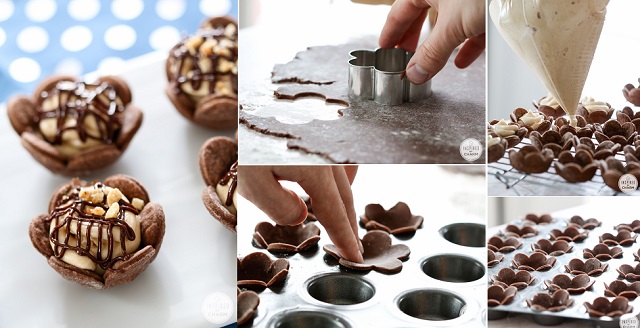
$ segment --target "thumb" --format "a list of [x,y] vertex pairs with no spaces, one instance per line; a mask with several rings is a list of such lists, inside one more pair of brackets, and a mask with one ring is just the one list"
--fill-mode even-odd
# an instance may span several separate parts
[[427,38],[420,46],[407,65],[406,74],[407,78],[414,84],[423,84],[432,78],[442,69],[457,46],[462,42],[452,33],[445,21],[439,21]]

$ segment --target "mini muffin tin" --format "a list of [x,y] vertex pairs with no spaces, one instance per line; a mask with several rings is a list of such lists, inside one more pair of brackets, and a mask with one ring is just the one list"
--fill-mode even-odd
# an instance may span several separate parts
[[[393,244],[405,244],[412,250],[409,259],[403,262],[403,269],[398,274],[384,274],[374,271],[358,271],[341,267],[336,259],[324,252],[322,246],[332,243],[323,227],[318,223],[321,232],[319,244],[301,253],[291,254],[271,253],[258,247],[252,240],[253,230],[257,223],[270,220],[262,212],[250,213],[244,205],[238,232],[238,256],[242,257],[253,252],[264,252],[272,258],[286,258],[290,263],[289,274],[284,284],[257,291],[260,297],[260,303],[255,317],[242,327],[324,327],[409,327],[444,326],[486,327],[486,275],[485,225],[461,218],[459,222],[444,222],[425,213],[413,212],[425,217],[423,225],[414,235],[391,236]],[[359,237],[363,237],[367,232],[359,223]],[[356,208],[359,216],[365,208]]]
[[[630,314],[616,317],[590,317],[584,305],[585,301],[591,303],[598,297],[606,297],[610,301],[615,298],[605,295],[605,284],[609,285],[616,280],[623,281],[627,284],[633,283],[619,276],[616,270],[623,264],[635,265],[639,263],[632,255],[640,249],[640,244],[636,241],[627,246],[615,245],[609,245],[609,248],[620,247],[623,253],[621,257],[603,261],[608,267],[600,276],[589,275],[590,282],[585,285],[595,282],[584,293],[574,294],[575,290],[567,289],[571,294],[570,298],[575,302],[565,310],[556,312],[546,311],[536,311],[527,306],[527,300],[532,300],[537,293],[546,293],[551,295],[556,286],[547,287],[546,280],[552,281],[557,274],[564,274],[573,279],[578,275],[569,273],[565,267],[572,259],[577,258],[584,262],[588,259],[583,256],[585,249],[593,250],[596,245],[601,243],[600,237],[606,233],[611,233],[615,237],[618,233],[614,227],[619,224],[629,224],[633,219],[626,221],[622,219],[614,224],[610,221],[605,221],[599,226],[591,230],[579,228],[576,235],[572,229],[567,229],[571,218],[552,215],[553,219],[552,223],[535,225],[530,221],[521,220],[511,223],[519,228],[530,227],[536,229],[538,234],[525,238],[516,238],[523,243],[521,247],[511,252],[495,252],[496,256],[505,256],[501,261],[488,269],[487,281],[489,286],[495,285],[491,278],[504,268],[510,268],[517,272],[512,261],[516,254],[523,253],[529,256],[534,253],[532,246],[541,239],[551,240],[552,235],[569,242],[569,253],[557,252],[554,265],[548,271],[530,271],[531,276],[535,279],[528,287],[518,290],[511,303],[488,308],[488,319],[492,320],[504,318],[509,312],[531,314],[535,322],[542,325],[556,325],[561,323],[566,319],[585,319],[598,326],[605,327],[618,327],[626,320],[640,313],[640,297],[628,302],[633,308]],[[504,238],[508,235],[514,237],[508,231],[519,231],[513,227],[503,226],[496,235]],[[581,241],[579,236],[588,231],[588,236]],[[563,232],[569,232],[567,236],[558,235],[558,231]],[[568,247],[559,247],[566,251]]]

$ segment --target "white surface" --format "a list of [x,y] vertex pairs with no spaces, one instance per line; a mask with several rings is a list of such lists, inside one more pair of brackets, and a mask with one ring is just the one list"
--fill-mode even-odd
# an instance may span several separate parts
[[[637,14],[640,10],[640,2],[635,0],[611,0],[608,5],[605,23],[584,90],[583,95],[590,95],[599,100],[608,101],[615,109],[621,109],[626,105],[632,105],[626,102],[621,91],[625,84],[631,83],[637,86],[637,80],[640,75],[640,62],[633,59],[635,54],[640,53],[640,44],[635,30],[629,27],[637,20]],[[489,55],[488,94],[488,119],[508,118],[509,114],[517,107],[533,109],[532,100],[536,100],[547,94],[546,88],[538,80],[525,63],[520,60],[501,37],[489,19],[488,26],[488,51]]]
[[[205,186],[198,167],[198,153],[203,141],[220,133],[197,127],[181,117],[165,96],[164,53],[155,53],[135,60],[124,67],[122,76],[131,86],[134,103],[144,110],[143,124],[128,149],[116,164],[84,179],[102,179],[112,174],[121,173],[133,176],[145,185],[152,201],[163,205],[166,218],[166,233],[158,257],[137,279],[128,284],[105,291],[92,290],[65,280],[47,264],[46,260],[31,244],[28,234],[28,227],[32,218],[46,211],[49,199],[54,190],[69,178],[54,175],[38,164],[20,144],[20,140],[9,124],[4,105],[0,106],[0,207],[1,211],[0,230],[4,235],[0,248],[0,327],[112,327],[117,324],[132,327],[212,327],[201,314],[202,302],[209,293],[224,292],[235,301],[236,266],[235,261],[236,237],[212,218],[203,205],[199,194]],[[234,130],[224,133],[232,138]],[[235,315],[226,323],[235,322]]]

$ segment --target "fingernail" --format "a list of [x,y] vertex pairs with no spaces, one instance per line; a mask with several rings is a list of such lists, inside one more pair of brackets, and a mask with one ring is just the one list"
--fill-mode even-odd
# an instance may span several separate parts
[[414,84],[422,84],[428,81],[430,77],[430,74],[423,68],[416,64],[414,64],[407,68],[406,73],[407,78]]
[[359,240],[358,239],[358,244],[361,255],[362,254],[364,253],[364,250],[362,242]]

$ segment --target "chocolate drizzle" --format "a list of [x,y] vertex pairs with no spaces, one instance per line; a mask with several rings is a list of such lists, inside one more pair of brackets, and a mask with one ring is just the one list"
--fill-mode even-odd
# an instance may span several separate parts
[[[103,216],[91,214],[87,206],[99,207],[107,211],[108,209],[103,197],[101,204],[95,204],[84,200],[79,197],[80,188],[78,187],[69,194],[61,198],[47,220],[55,225],[49,236],[49,240],[53,244],[54,256],[61,259],[67,251],[72,251],[81,256],[85,256],[89,258],[103,269],[110,267],[117,261],[128,259],[132,254],[127,254],[126,240],[134,241],[136,237],[134,229],[125,222],[125,212],[129,211],[138,216],[139,211],[131,204],[123,199],[119,200],[120,209],[116,219],[107,219]],[[120,229],[120,244],[123,254],[114,258],[114,248],[115,238],[113,232],[115,227]],[[94,227],[97,228],[97,253],[95,257],[90,251],[92,246],[91,233]],[[102,257],[103,228],[106,228],[108,249],[106,257]],[[75,245],[69,245],[72,224],[76,225],[77,232]],[[63,228],[67,230],[64,240],[60,240],[60,232]],[[93,186],[97,189],[104,189],[104,185],[98,182]],[[86,226],[86,234],[81,232]]]
[[[220,76],[230,76],[231,83],[234,93],[238,94],[238,80],[237,73],[234,73],[230,70],[224,73],[216,71],[221,58],[236,64],[238,57],[238,51],[237,40],[238,38],[237,29],[231,37],[225,33],[225,27],[220,26],[215,28],[206,28],[199,30],[193,38],[201,38],[203,43],[212,39],[219,41],[228,40],[232,42],[235,46],[227,48],[229,51],[229,55],[221,55],[213,52],[208,56],[199,51],[191,53],[185,44],[190,38],[185,38],[179,43],[171,49],[170,54],[178,64],[176,72],[171,74],[172,75],[170,79],[174,85],[177,92],[182,92],[181,85],[189,82],[193,90],[199,90],[203,82],[209,82],[209,94],[214,94],[216,82]],[[205,56],[211,60],[211,72],[205,72],[198,61]],[[190,58],[191,68],[187,76],[182,74],[186,60]]]
[[233,195],[235,192],[237,185],[237,166],[238,162],[236,161],[230,168],[228,172],[219,182],[220,185],[225,185],[230,184],[226,199],[225,198],[224,204],[227,206],[231,206],[233,203]]
[[[122,124],[122,118],[117,114],[124,112],[124,107],[116,102],[117,96],[116,90],[110,85],[104,82],[99,85],[90,84],[80,81],[73,82],[69,81],[61,81],[51,90],[42,92],[36,108],[36,114],[33,119],[35,130],[40,132],[44,140],[54,145],[62,145],[64,132],[71,130],[77,131],[79,139],[83,142],[93,139],[109,144],[113,143]],[[56,133],[53,139],[47,138],[40,129],[39,123],[44,119],[57,118]],[[98,130],[98,135],[93,135],[87,131],[84,121],[92,115],[95,119]],[[56,96],[57,107],[52,110],[45,111],[42,106],[44,101]],[[76,120],[76,125],[67,125],[67,118]]]

